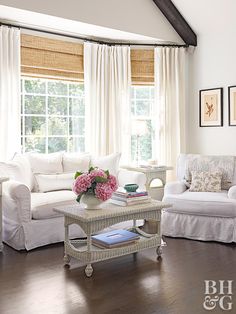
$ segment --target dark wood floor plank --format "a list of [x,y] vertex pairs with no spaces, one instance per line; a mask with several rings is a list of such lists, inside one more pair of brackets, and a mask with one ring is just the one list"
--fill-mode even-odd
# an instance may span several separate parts
[[[168,246],[164,248],[163,260],[156,261],[156,254],[153,248],[140,253],[94,264],[94,274],[92,278],[86,278],[84,274],[84,268],[73,259],[71,268],[65,268],[62,261],[63,251],[63,244],[53,245],[27,252],[18,252],[5,245],[3,254],[0,254],[0,314],[72,314],[76,313],[83,314],[109,314],[114,313],[141,314],[190,314],[207,313],[202,306],[204,295],[204,280],[208,279],[217,280],[222,279],[234,280],[236,285],[236,246],[217,243],[211,243],[179,239],[166,238]],[[234,292],[234,309],[236,309],[236,286]],[[219,310],[214,310],[214,314],[223,312]]]

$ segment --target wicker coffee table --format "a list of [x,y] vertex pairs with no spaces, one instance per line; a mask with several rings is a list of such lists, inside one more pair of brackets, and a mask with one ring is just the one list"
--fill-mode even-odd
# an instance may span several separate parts
[[[170,205],[153,199],[150,203],[129,206],[123,207],[112,204],[108,202],[104,202],[100,209],[93,210],[91,209],[84,209],[80,204],[66,207],[58,207],[54,209],[57,212],[64,215],[65,237],[64,247],[65,251],[64,260],[65,264],[69,265],[71,256],[86,264],[85,273],[87,277],[91,277],[93,272],[92,263],[109,259],[137,252],[144,249],[156,247],[157,255],[161,256],[162,252],[161,217],[161,209],[170,207]],[[128,220],[133,220],[133,227],[128,230],[138,233],[140,238],[136,243],[117,248],[103,249],[92,245],[91,236],[109,226]],[[149,234],[140,229],[136,224],[136,221],[141,219],[153,219],[157,221],[157,229],[155,234]],[[87,239],[77,240],[69,240],[69,226],[72,224],[78,224],[83,229],[87,236]]]

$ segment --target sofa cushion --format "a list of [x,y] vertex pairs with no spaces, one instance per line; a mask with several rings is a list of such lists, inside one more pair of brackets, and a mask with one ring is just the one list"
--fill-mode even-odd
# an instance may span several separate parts
[[32,218],[40,220],[41,219],[45,219],[57,217],[62,215],[55,212],[54,212],[53,208],[57,207],[58,206],[64,206],[77,204],[76,200],[76,196],[73,191],[64,190],[60,190],[62,191],[58,191],[43,193],[32,193],[31,196],[31,202]]
[[36,174],[34,175],[36,183],[36,190],[39,192],[46,192],[62,190],[72,190],[74,179],[74,173],[62,173],[60,174]]
[[3,176],[8,177],[13,180],[20,182],[26,185],[29,189],[31,191],[33,187],[33,177],[30,164],[28,160],[25,156],[18,154],[16,154],[13,159],[12,161],[6,162],[0,162],[0,175]]
[[171,194],[164,196],[163,201],[174,205],[170,208],[166,209],[166,211],[192,215],[197,215],[217,217],[236,217],[236,200],[229,199],[227,191],[223,190],[219,192],[190,192],[188,190],[181,194]]
[[58,152],[56,153],[45,154],[41,153],[28,153],[27,155],[29,159],[33,173],[51,174],[52,173],[54,174],[63,172],[62,161],[62,152]]
[[109,171],[112,175],[116,176],[118,175],[119,163],[121,155],[121,153],[116,153],[101,157],[92,157],[91,160],[91,166],[95,166],[100,168],[104,170],[109,170]]
[[85,154],[77,153],[63,153],[63,161],[62,159],[63,165],[63,171],[66,172],[74,172],[79,171],[84,172],[88,171],[90,162],[90,155],[86,153]]

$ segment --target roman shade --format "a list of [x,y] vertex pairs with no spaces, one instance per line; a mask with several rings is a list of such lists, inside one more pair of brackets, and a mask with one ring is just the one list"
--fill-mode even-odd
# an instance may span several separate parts
[[22,75],[41,77],[63,79],[75,81],[83,81],[84,72],[83,67],[83,44],[36,36],[25,34],[21,34],[21,71]]
[[[60,79],[75,81],[83,81],[84,77],[83,54],[83,44],[74,42],[43,37],[25,34],[21,34],[21,71],[22,75]],[[131,76],[133,85],[154,85],[154,49],[143,49],[131,49]]]
[[133,85],[154,85],[154,49],[150,49],[146,50],[142,49],[131,49],[131,80]]

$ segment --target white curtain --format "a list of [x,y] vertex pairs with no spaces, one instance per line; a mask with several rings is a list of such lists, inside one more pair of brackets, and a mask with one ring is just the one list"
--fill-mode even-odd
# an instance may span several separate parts
[[112,46],[89,43],[84,43],[84,71],[85,93],[85,101],[87,113],[86,126],[87,150],[96,155],[105,155],[122,151],[122,158],[126,160],[129,153],[130,137],[128,136],[130,127],[129,120],[130,111],[129,94],[131,78],[130,55],[130,48],[125,46]]
[[0,160],[6,160],[12,157],[15,152],[19,152],[21,148],[21,138],[20,115],[20,32],[18,29],[1,26],[0,29]]
[[[186,54],[184,48],[158,47],[155,50],[155,82],[156,100],[157,98],[156,106],[158,114],[158,121],[156,141],[157,140],[156,146],[159,163],[175,167],[177,157],[180,153],[184,153],[186,149],[185,118],[185,60]],[[169,178],[174,178],[174,170]]]

